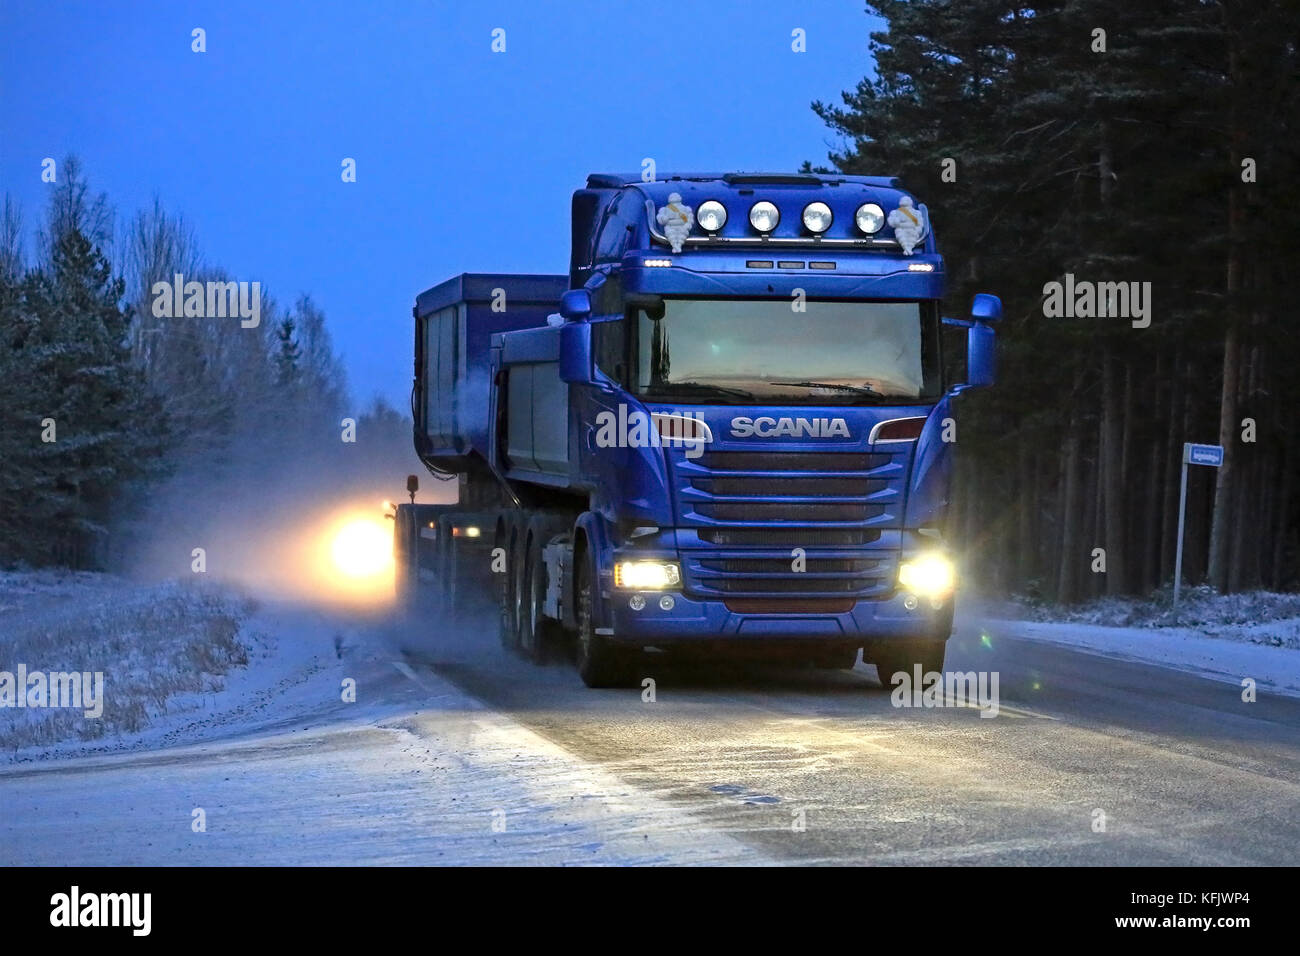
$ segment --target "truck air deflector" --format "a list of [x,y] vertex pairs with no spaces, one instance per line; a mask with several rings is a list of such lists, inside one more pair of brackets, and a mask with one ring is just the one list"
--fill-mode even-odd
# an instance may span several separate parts
[[[696,297],[727,296],[754,298],[791,296],[800,288],[808,299],[862,299],[910,301],[941,299],[943,292],[943,275],[934,273],[847,274],[842,272],[798,273],[762,272],[745,269],[743,258],[738,258],[736,271],[695,271],[690,268],[635,268],[626,270],[623,277],[625,291],[670,296]],[[692,263],[696,268],[705,265]]]

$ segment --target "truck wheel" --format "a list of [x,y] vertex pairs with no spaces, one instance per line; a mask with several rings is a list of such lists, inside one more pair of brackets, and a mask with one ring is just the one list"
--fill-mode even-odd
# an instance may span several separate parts
[[535,663],[544,663],[550,647],[554,644],[558,629],[558,623],[543,616],[543,611],[547,582],[547,576],[542,554],[544,542],[538,535],[529,543],[523,573],[524,586],[519,624],[517,645],[524,657]]
[[893,687],[892,678],[895,673],[906,672],[909,676],[913,674],[915,665],[920,664],[923,674],[931,672],[942,672],[946,651],[946,640],[931,641],[901,642],[891,645],[884,645],[874,651],[873,657],[879,681],[886,688]]
[[576,569],[577,611],[577,666],[579,674],[587,687],[596,688],[622,686],[629,681],[629,657],[627,653],[602,636],[596,634],[593,618],[593,582],[590,564],[585,555],[577,561]]
[[508,527],[498,546],[505,548],[506,566],[503,572],[498,575],[499,581],[498,593],[499,601],[498,634],[501,647],[512,651],[517,647],[518,629],[516,578],[516,540]]
[[396,512],[394,520],[394,562],[395,604],[400,615],[409,618],[415,614],[418,591],[418,560],[412,535],[414,520],[409,510],[400,506]]

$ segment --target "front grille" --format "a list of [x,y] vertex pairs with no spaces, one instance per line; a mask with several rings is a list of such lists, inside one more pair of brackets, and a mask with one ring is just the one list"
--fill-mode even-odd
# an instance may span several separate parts
[[724,605],[730,612],[742,614],[835,614],[846,613],[852,610],[856,602],[854,598],[826,599],[809,598],[797,599],[769,599],[741,598],[724,600]]
[[892,571],[892,563],[885,557],[825,557],[805,551],[796,559],[789,553],[777,555],[769,554],[754,557],[691,555],[686,568],[697,589],[722,595],[743,594],[772,596],[783,595],[813,596],[851,593],[862,597],[875,596],[889,588],[888,578]]
[[860,545],[877,541],[882,533],[877,529],[855,528],[838,529],[797,527],[784,528],[702,528],[697,533],[701,541],[724,546],[757,546],[789,548],[800,547],[830,547]]
[[[792,569],[792,559],[784,556],[780,558],[704,559],[698,562],[703,569],[733,573],[755,573],[762,574],[789,573]],[[883,562],[879,559],[847,559],[823,558],[807,555],[805,559],[807,573],[861,573],[880,566]]]
[[728,521],[760,521],[781,522],[840,521],[844,522],[863,521],[884,513],[884,505],[870,505],[866,503],[796,503],[756,501],[740,503],[699,503],[694,506],[696,512],[706,517]]
[[888,464],[893,456],[882,453],[835,452],[707,452],[697,461],[707,469],[721,471],[816,471],[839,472],[867,471]]
[[824,613],[826,600],[848,610],[857,599],[881,599],[893,590],[894,559],[884,552],[845,553],[844,549],[868,545],[880,538],[883,518],[896,514],[904,471],[892,453],[824,452],[710,451],[697,460],[679,463],[679,496],[688,519],[695,519],[699,541],[706,546],[753,548],[751,553],[685,553],[685,586],[693,593],[721,598],[752,613]]
[[706,584],[717,591],[728,594],[761,593],[775,594],[842,593],[856,593],[867,587],[874,587],[878,582],[874,579],[853,578],[839,579],[809,579],[805,576],[796,576],[784,579],[745,578],[706,580]]
[[863,497],[884,489],[888,484],[887,480],[861,477],[797,477],[746,476],[742,477],[698,477],[692,479],[692,486],[719,496],[772,496],[803,497],[812,496]]

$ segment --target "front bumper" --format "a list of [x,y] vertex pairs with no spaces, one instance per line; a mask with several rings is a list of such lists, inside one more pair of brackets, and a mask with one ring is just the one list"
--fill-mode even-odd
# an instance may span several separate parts
[[[857,601],[850,610],[839,613],[742,613],[729,609],[723,600],[702,600],[689,597],[678,591],[644,592],[614,590],[609,597],[613,633],[606,636],[619,643],[642,646],[726,640],[737,642],[776,640],[869,644],[879,640],[929,640],[948,637],[953,613],[953,595],[937,604],[926,598],[914,598],[915,608],[907,608],[909,595],[898,593],[883,599]],[[645,604],[637,611],[631,605],[638,594]],[[663,597],[671,597],[670,607],[660,606]]]

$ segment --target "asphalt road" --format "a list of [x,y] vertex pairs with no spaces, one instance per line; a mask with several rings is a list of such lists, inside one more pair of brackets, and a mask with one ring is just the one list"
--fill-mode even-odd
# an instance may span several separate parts
[[971,707],[897,708],[869,665],[842,672],[651,662],[643,668],[655,681],[655,702],[645,702],[639,689],[589,691],[566,662],[539,668],[495,654],[447,654],[424,664],[546,739],[778,860],[799,863],[1204,865],[1293,864],[1300,841],[1300,700],[1266,694],[1247,704],[1235,684],[1012,637],[966,614],[951,640],[945,669],[999,672],[1000,713],[989,719]]
[[[537,668],[500,650],[486,624],[430,629],[431,655],[405,659],[389,648],[393,632],[363,634],[367,646],[275,697],[282,706],[184,746],[0,769],[0,864],[705,863],[1291,865],[1300,842],[1300,699],[1269,695],[1247,704],[1235,684],[1013,637],[971,614],[960,614],[946,669],[998,672],[1000,713],[990,719],[972,707],[896,708],[870,666],[828,671],[647,661],[644,671],[656,683],[653,703],[638,689],[589,691],[566,661]],[[356,678],[360,703],[339,702],[342,676]],[[327,659],[335,657],[330,631],[320,632]],[[203,808],[207,829],[194,830],[194,809]]]

